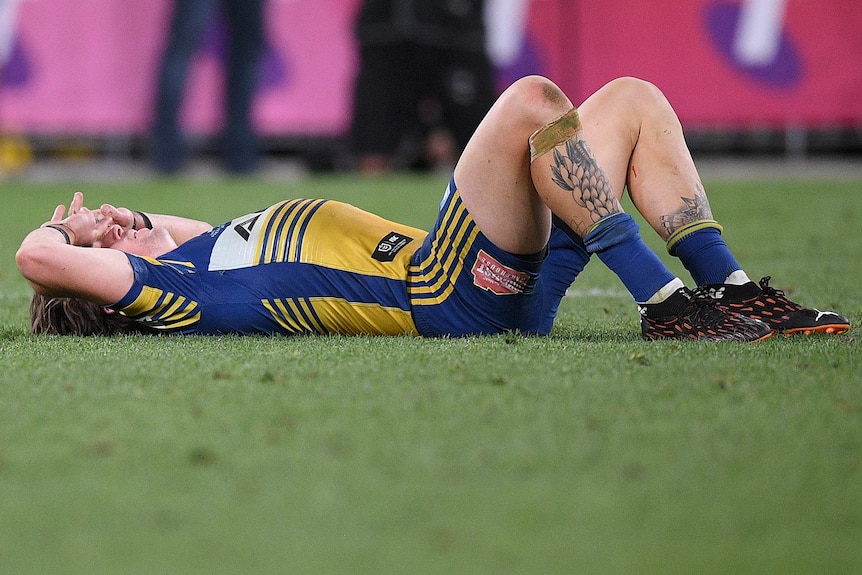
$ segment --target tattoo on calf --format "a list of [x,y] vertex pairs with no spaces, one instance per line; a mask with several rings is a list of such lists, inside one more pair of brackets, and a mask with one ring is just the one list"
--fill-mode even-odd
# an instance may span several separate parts
[[[553,183],[570,193],[574,202],[588,211],[592,223],[611,213],[618,211],[617,202],[609,181],[590,151],[585,140],[572,138],[565,142],[565,156],[557,149],[553,150],[554,163],[551,167]],[[582,228],[574,231],[583,237],[587,231],[586,226],[576,226]]]
[[671,213],[660,216],[661,225],[668,235],[672,234],[681,227],[695,221],[712,218],[711,211],[705,191],[700,183],[697,183],[695,193],[693,198],[687,197],[680,197],[683,206],[677,210]]

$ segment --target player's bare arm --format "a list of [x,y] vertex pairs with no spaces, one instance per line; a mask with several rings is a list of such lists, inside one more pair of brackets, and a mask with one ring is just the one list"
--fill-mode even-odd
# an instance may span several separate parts
[[[105,204],[95,211],[85,207],[83,194],[75,191],[66,216],[66,208],[61,205],[56,207],[50,220],[26,236],[16,256],[16,261],[22,274],[39,294],[51,297],[77,297],[101,303],[112,303],[124,296],[134,280],[132,271],[124,252],[146,256],[157,257],[190,239],[211,229],[211,225],[203,221],[163,214],[150,214]],[[109,250],[87,248],[115,248]]]
[[135,231],[143,229],[152,229],[157,227],[166,228],[178,246],[188,240],[212,229],[211,225],[204,221],[171,215],[138,211],[134,211],[124,207],[116,207],[110,204],[102,204],[100,211],[104,217],[109,217],[125,231]]
[[133,272],[125,254],[116,250],[96,249],[90,247],[101,241],[109,227],[114,225],[112,219],[101,217],[101,213],[83,208],[83,196],[77,192],[70,207],[70,215],[64,218],[65,208],[58,205],[50,220],[27,235],[16,253],[16,265],[37,294],[53,297],[77,297],[106,304],[115,302],[123,296],[133,283]]

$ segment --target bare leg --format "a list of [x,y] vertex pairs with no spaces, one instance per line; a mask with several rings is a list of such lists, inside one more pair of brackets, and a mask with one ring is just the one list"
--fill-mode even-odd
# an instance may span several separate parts
[[765,321],[775,331],[785,333],[843,333],[851,327],[848,319],[835,313],[806,308],[787,299],[783,293],[768,286],[768,276],[755,285],[742,270],[718,233],[721,229],[715,221],[703,186],[685,142],[681,126],[676,114],[663,94],[653,84],[632,78],[621,78],[608,84],[586,100],[579,108],[585,138],[589,141],[598,163],[604,168],[613,189],[621,191],[625,185],[636,207],[655,230],[668,244],[669,250],[679,257],[698,285],[722,284],[709,292],[723,310],[738,311],[744,316]]
[[[531,134],[573,108],[571,101],[550,81],[536,76],[520,79],[503,93],[474,133],[455,169],[455,179],[464,201],[480,228],[498,246],[513,253],[534,253],[542,248],[547,238],[550,222],[549,208],[582,236],[600,217],[623,210],[618,200],[628,185],[635,205],[664,239],[691,213],[711,218],[707,201],[675,115],[660,92],[650,84],[630,77],[613,81],[587,99],[579,109],[583,130],[576,135],[569,150],[563,152],[560,167],[551,152],[538,160],[531,170],[527,142]],[[555,168],[573,189],[566,194],[551,180]],[[653,140],[648,143],[642,132]]]
[[[672,274],[660,260],[642,241],[636,222],[622,211],[618,196],[623,187],[615,188],[587,144],[577,111],[570,107],[566,112],[531,135],[529,143],[531,154],[531,177],[539,195],[552,212],[580,236],[588,253],[597,253],[600,259],[618,276],[637,302],[650,303],[661,301],[684,286],[682,282]],[[551,83],[545,88],[549,94],[562,92]]]
[[[637,128],[641,112],[627,100],[633,95],[620,94],[627,83],[639,88],[636,80],[605,89],[607,108],[587,117],[601,129],[593,131],[606,137],[596,140],[602,155],[592,153],[586,139],[591,137],[581,125],[569,99],[549,79],[530,77],[517,81],[497,101],[472,137],[454,172],[463,202],[484,234],[500,248],[516,254],[536,253],[548,243],[552,212],[581,236],[587,253],[595,253],[617,275],[641,307],[642,333],[647,338],[759,339],[770,332],[765,324],[719,314],[698,315],[702,302],[692,302],[682,283],[641,240],[638,226],[628,214],[623,213],[619,201],[640,134]],[[666,193],[664,201],[657,203],[659,213],[666,213],[664,202],[672,202],[673,196]],[[601,125],[607,119],[618,122]],[[594,106],[602,103],[595,97]],[[577,273],[577,266],[568,266]]]
[[531,177],[528,139],[532,133],[573,107],[571,103],[550,81],[537,77],[527,77],[516,82],[503,93],[480,124],[467,145],[456,166],[454,176],[463,201],[481,230],[495,245],[509,252],[519,254],[537,253],[545,247],[550,233],[551,213],[536,191]]
[[694,221],[712,218],[712,213],[701,181],[684,139],[682,128],[674,111],[662,93],[653,84],[633,78],[621,78],[611,82],[592,95],[578,109],[586,138],[600,166],[604,168],[613,189],[622,191],[626,187],[634,204],[650,225],[666,241],[671,234],[681,227]]
[[721,226],[714,220],[706,194],[684,139],[682,128],[674,110],[660,91],[650,83],[632,78],[621,78],[608,84],[587,100],[581,108],[585,132],[601,161],[607,168],[615,185],[626,187],[637,209],[667,244],[669,252],[679,257],[698,285],[727,282],[746,283],[749,279],[721,238]]
[[540,195],[554,213],[583,238],[604,218],[622,213],[619,197],[602,168],[598,163],[584,137],[577,110],[573,109],[534,134],[530,141],[533,180]]

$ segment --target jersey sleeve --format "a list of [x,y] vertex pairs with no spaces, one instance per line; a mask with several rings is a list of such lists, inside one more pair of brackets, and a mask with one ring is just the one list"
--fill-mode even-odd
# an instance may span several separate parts
[[183,294],[194,293],[189,288],[189,277],[195,274],[195,266],[190,262],[174,260],[163,260],[126,254],[133,269],[134,281],[129,291],[120,301],[110,307],[123,315],[135,320],[146,326],[157,330],[188,333],[194,330],[194,325],[200,321],[200,307],[195,298]]

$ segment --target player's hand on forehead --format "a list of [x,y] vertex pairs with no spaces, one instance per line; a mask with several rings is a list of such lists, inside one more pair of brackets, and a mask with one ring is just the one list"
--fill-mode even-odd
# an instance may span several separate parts
[[101,241],[114,224],[114,220],[110,216],[106,216],[101,210],[92,210],[85,207],[84,202],[84,196],[82,192],[76,191],[69,206],[67,216],[65,206],[61,204],[55,208],[51,218],[46,224],[61,224],[71,229],[80,241],[79,245],[101,247]]
[[103,217],[110,217],[114,223],[127,230],[134,228],[135,217],[134,212],[127,208],[121,207],[116,207],[110,204],[104,204],[100,207],[100,211]]
[[[91,215],[98,221],[103,218],[102,213],[95,213],[94,210],[90,210],[84,206],[84,194],[77,190],[74,194],[68,210],[68,218],[78,214]],[[61,204],[55,208],[51,218],[47,223],[60,223],[64,222],[66,211],[65,205]]]

